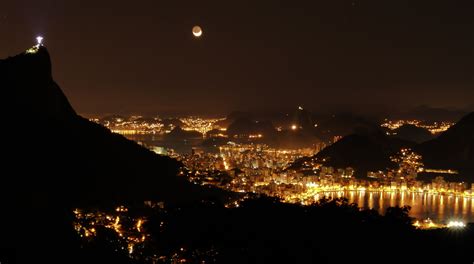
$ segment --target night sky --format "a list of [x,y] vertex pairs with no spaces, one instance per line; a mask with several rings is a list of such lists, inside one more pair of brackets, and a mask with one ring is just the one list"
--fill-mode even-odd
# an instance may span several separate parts
[[[0,5],[0,58],[15,55],[33,45],[36,35],[43,35],[53,61],[54,77],[79,113],[88,114],[121,113],[166,113],[227,114],[230,110],[278,111],[302,105],[314,111],[330,107],[366,108],[383,106],[396,109],[425,104],[437,107],[451,107],[464,108],[474,104],[474,1],[361,0],[293,1],[266,0],[242,1],[114,0],[1,0]],[[199,40],[192,36],[193,25],[200,25],[205,32]]]

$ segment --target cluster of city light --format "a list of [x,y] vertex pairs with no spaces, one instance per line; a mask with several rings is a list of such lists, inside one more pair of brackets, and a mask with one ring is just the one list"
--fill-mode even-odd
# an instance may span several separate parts
[[[116,214],[108,214],[101,212],[84,212],[83,210],[77,209],[73,211],[75,216],[74,227],[79,236],[85,238],[91,238],[95,237],[97,233],[96,228],[100,226],[112,230],[117,234],[119,238],[126,242],[128,248],[120,248],[123,250],[127,250],[131,256],[134,252],[134,248],[138,245],[144,243],[149,235],[143,231],[142,226],[146,219],[141,218],[135,219],[123,214],[129,211],[125,206],[120,206],[115,209]],[[122,219],[126,219],[136,224],[131,227],[125,228],[122,224]]]
[[448,169],[426,169],[422,170],[425,172],[432,173],[451,174],[456,174],[460,173],[456,170]]
[[418,229],[423,229],[427,230],[428,229],[433,229],[444,228],[447,226],[439,223],[435,223],[429,218],[426,219],[422,221],[418,220],[416,220],[412,225]]
[[447,225],[448,228],[463,228],[467,225],[463,222],[461,221],[457,221],[453,220],[451,221],[449,221]]
[[[169,133],[176,128],[176,124],[173,122],[167,122],[159,117],[149,118],[144,118],[141,116],[128,116],[130,117],[100,118],[89,118],[90,121],[101,124],[111,130],[112,132],[124,135],[149,134],[156,134],[163,135]],[[206,133],[214,129],[218,129],[220,131],[225,131],[225,129],[215,124],[219,121],[224,120],[224,118],[211,118],[189,117],[185,117],[178,120],[182,123],[182,129],[186,131],[196,131],[206,136]]]
[[402,148],[398,154],[391,157],[391,161],[396,163],[399,165],[399,169],[396,171],[399,177],[411,177],[409,176],[416,177],[417,172],[422,172],[424,169],[424,165],[422,161],[422,156],[416,153],[409,148]]
[[[368,176],[372,180],[357,179],[353,177],[354,172],[353,168],[335,168],[323,166],[324,160],[309,159],[303,162],[301,167],[294,169],[288,169],[292,162],[302,156],[307,156],[305,151],[274,149],[264,145],[254,144],[242,144],[230,143],[220,147],[220,155],[213,155],[205,153],[183,157],[182,161],[193,172],[188,175],[190,180],[198,184],[212,185],[232,191],[242,193],[258,193],[280,198],[286,202],[293,203],[310,204],[315,201],[315,197],[330,192],[340,193],[345,192],[389,193],[412,194],[441,195],[452,197],[474,198],[474,187],[470,190],[465,182],[446,182],[442,176],[437,177],[428,183],[417,180],[417,175],[423,168],[422,157],[410,149],[402,149],[391,159],[399,165],[397,169],[387,171],[369,172]],[[232,179],[228,184],[224,185],[215,170],[226,172]],[[316,152],[316,149],[307,150]],[[235,168],[240,170],[231,170]]]
[[433,134],[438,134],[443,132],[449,129],[454,123],[446,121],[439,122],[427,123],[423,121],[417,120],[390,120],[386,119],[381,125],[381,127],[384,127],[393,130],[397,129],[404,125],[412,125],[420,128],[424,128],[428,130]]
[[96,123],[100,124],[106,127],[115,133],[123,135],[150,134],[162,134],[169,133],[175,127],[172,125],[168,125],[166,128],[165,126],[160,118],[154,118],[147,120],[142,120],[142,116],[131,116],[127,118],[122,118],[120,117],[108,119],[90,118],[89,120]]
[[[190,262],[189,256],[193,256],[193,260],[199,259],[196,263],[205,263],[199,258],[214,257],[219,253],[213,247],[205,249],[200,249],[190,250],[181,245],[170,251],[167,245],[162,251],[160,247],[154,249],[152,255],[146,250],[151,243],[155,243],[158,241],[149,239],[150,236],[142,225],[147,221],[145,217],[137,216],[147,214],[151,208],[156,213],[158,212],[163,215],[167,213],[163,202],[144,201],[144,208],[137,206],[132,213],[128,213],[128,208],[124,206],[120,206],[112,210],[103,211],[97,210],[75,209],[73,212],[75,216],[74,227],[78,234],[82,239],[85,244],[92,242],[101,234],[97,231],[99,227],[111,230],[118,236],[114,239],[108,235],[107,241],[111,246],[115,247],[115,251],[120,251],[127,252],[130,259],[135,260],[141,263],[181,263]],[[159,229],[162,231],[168,226],[164,220],[159,223]],[[226,207],[238,207],[240,200],[228,204]],[[155,239],[159,240],[159,236]]]
[[[256,169],[260,168],[283,169],[297,159],[302,157],[311,156],[317,153],[321,149],[316,147],[297,149],[281,149],[271,148],[264,144],[238,144],[232,143],[219,147],[220,155],[226,160],[228,167],[237,168],[252,168]],[[253,136],[253,138],[259,138],[264,137],[260,134]]]
[[456,220],[452,220],[447,223],[448,224],[435,223],[429,218],[426,219],[422,221],[418,220],[416,220],[412,225],[419,229],[432,229],[445,228],[458,229],[462,229],[466,227],[466,224],[462,221]]
[[215,124],[220,121],[225,120],[225,118],[211,118],[189,117],[183,117],[185,118],[180,118],[180,120],[183,124],[182,129],[186,131],[196,131],[206,136],[207,132],[208,132],[214,129],[219,129],[220,131],[221,127]]
[[28,54],[32,54],[37,53],[39,49],[38,48],[37,46],[34,46],[26,50],[27,55]]

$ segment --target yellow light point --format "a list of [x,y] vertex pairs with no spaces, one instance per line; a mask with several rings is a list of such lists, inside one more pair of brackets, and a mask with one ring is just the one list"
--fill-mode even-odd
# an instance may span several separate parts
[[142,221],[140,218],[137,223],[136,227],[139,233],[140,231],[141,233],[141,229]]
[[296,130],[297,129],[297,125],[292,125],[291,128],[292,130]]
[[225,156],[223,156],[223,162],[225,170],[229,170],[230,167],[229,166],[225,158]]
[[116,209],[117,212],[126,212],[129,210],[124,206],[118,206]]
[[36,46],[32,47],[30,49],[26,50],[26,53],[29,54],[33,54],[38,52],[38,47]]
[[413,225],[417,227],[420,227],[420,221],[416,220],[416,221]]

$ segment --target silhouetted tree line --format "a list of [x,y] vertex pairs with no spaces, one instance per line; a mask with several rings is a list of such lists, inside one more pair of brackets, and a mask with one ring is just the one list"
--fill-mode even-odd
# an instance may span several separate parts
[[[145,256],[159,255],[172,256],[177,253],[191,263],[381,263],[392,262],[411,263],[415,261],[434,261],[441,256],[449,256],[453,260],[469,258],[473,240],[470,229],[455,234],[451,231],[443,230],[421,231],[414,228],[409,213],[410,207],[389,207],[383,216],[374,210],[360,210],[356,204],[350,203],[345,198],[331,199],[324,198],[309,206],[281,203],[277,198],[259,197],[243,201],[237,208],[227,208],[216,202],[209,202],[167,209],[167,214],[156,213],[150,216],[144,227],[151,235],[151,240],[144,248],[136,249]],[[86,251],[91,256],[97,254],[111,254],[116,257],[124,253],[115,253],[106,240],[102,239],[89,245]],[[131,263],[148,263],[144,260],[137,259]],[[131,261],[125,257],[122,261]]]

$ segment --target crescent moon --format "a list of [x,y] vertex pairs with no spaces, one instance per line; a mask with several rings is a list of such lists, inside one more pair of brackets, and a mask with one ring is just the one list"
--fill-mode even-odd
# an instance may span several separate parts
[[196,26],[194,26],[192,31],[194,36],[197,37],[198,37],[202,36],[203,32],[201,28],[202,27]]

